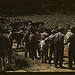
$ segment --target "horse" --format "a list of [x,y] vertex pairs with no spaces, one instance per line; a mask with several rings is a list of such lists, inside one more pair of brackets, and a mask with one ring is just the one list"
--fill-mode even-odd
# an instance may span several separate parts
[[[0,34],[0,68],[1,66],[1,56],[3,60],[3,67],[5,70],[5,53],[7,53],[8,58],[8,62],[11,63],[12,50],[11,44],[11,40],[3,34]],[[8,33],[8,35],[9,35],[9,34]]]
[[22,34],[19,32],[12,32],[10,36],[12,43],[13,45],[13,40],[16,40],[17,44],[17,48],[19,48],[19,44],[21,47],[21,39],[23,39],[23,34]]

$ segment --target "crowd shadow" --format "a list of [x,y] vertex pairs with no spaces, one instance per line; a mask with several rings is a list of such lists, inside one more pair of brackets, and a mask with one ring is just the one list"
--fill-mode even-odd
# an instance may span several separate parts
[[[71,70],[75,70],[75,67],[70,68],[68,67],[68,56],[65,56],[63,57],[64,59],[63,59],[63,64],[64,66],[61,69],[71,69]],[[14,52],[24,52],[25,50],[24,48],[18,48],[16,49],[16,48],[13,49],[14,50]],[[54,58],[52,58],[52,60],[53,62],[51,64],[52,67],[54,65]],[[40,60],[41,58],[37,57],[37,60]],[[49,60],[49,57],[48,57],[48,60]],[[60,67],[57,67],[57,68],[60,68]],[[13,70],[12,68],[10,70]],[[49,63],[46,63],[49,64]],[[58,63],[58,64],[60,64]],[[65,65],[67,65],[65,66]],[[66,59],[67,59],[67,60]]]
[[24,52],[26,50],[23,48],[13,48],[12,50],[15,52]]
[[[69,68],[68,65],[68,56],[64,56],[63,63],[64,66],[61,67],[61,69],[66,69],[75,70],[75,66],[73,66],[74,64],[72,62],[72,68]],[[53,61],[50,66],[53,66],[54,64],[54,58],[52,58],[52,62]],[[60,68],[58,65],[57,68]],[[64,59],[67,58],[67,60]],[[56,64],[59,65],[59,64],[60,63]],[[66,66],[65,67],[65,65],[66,65]]]

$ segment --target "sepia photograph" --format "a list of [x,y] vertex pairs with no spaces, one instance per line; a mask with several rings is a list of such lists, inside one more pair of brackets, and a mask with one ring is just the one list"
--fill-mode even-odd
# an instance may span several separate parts
[[74,54],[75,46],[75,1],[73,0],[0,0],[0,73],[4,73],[19,72],[75,72],[75,52]]

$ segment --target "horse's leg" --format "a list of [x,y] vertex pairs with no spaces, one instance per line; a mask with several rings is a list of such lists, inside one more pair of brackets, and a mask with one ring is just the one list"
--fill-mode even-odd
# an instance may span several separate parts
[[12,49],[10,47],[8,50],[8,59],[9,63],[11,63],[12,51]]
[[19,42],[17,40],[17,48],[19,48]]
[[13,45],[13,40],[11,40],[11,49]]
[[20,40],[21,43],[21,47],[22,45],[22,38],[21,41]]
[[47,48],[44,54],[45,56],[44,63],[47,63],[48,55],[48,50]]
[[12,51],[12,40],[11,43],[9,46],[9,55],[10,53],[9,58],[10,56],[9,60],[10,64],[11,63]]
[[36,48],[34,48],[34,55],[36,59],[37,57],[37,55]]
[[21,44],[21,38],[19,42],[20,48],[22,47]]
[[25,41],[23,39],[23,46],[25,46]]
[[24,40],[22,38],[22,44],[24,47]]
[[21,49],[21,39],[19,40],[17,40],[17,48],[19,48],[19,45]]
[[41,54],[43,55],[41,55],[42,59],[41,57],[42,60],[42,64],[44,59],[43,50]]
[[2,57],[3,61],[3,69],[5,69],[5,64],[4,55],[4,53]]

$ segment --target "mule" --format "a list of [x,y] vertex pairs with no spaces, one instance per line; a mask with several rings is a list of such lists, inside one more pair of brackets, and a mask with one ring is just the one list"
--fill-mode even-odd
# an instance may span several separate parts
[[22,34],[19,32],[12,32],[12,35],[11,33],[10,37],[13,45],[13,40],[16,40],[17,44],[17,48],[19,48],[19,45],[21,48],[21,39],[23,39],[23,34]]

